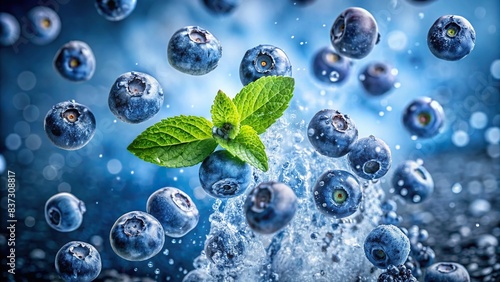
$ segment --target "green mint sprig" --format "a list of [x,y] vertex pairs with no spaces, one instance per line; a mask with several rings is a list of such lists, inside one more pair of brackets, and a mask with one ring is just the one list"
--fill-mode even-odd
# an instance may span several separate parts
[[212,122],[202,117],[182,115],[164,119],[144,131],[126,148],[133,154],[145,161],[167,167],[185,167],[195,165],[201,162],[215,150],[218,144],[238,158],[263,171],[268,171],[268,159],[265,151],[265,147],[259,136],[277,120],[284,112],[293,96],[294,84],[294,79],[289,77],[275,76],[267,76],[247,85],[231,100],[221,89],[217,94],[211,109]]

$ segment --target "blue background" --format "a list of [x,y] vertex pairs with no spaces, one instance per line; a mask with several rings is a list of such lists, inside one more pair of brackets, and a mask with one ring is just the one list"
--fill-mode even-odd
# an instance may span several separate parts
[[[477,162],[491,164],[495,182],[498,187],[498,160],[500,153],[497,137],[500,124],[500,62],[500,1],[438,0],[426,5],[417,5],[401,0],[381,1],[338,1],[318,0],[307,6],[294,5],[293,1],[282,0],[270,1],[262,0],[244,1],[231,15],[220,17],[210,14],[199,0],[179,1],[139,0],[133,13],[121,22],[108,22],[96,12],[93,1],[61,0],[35,1],[2,1],[0,12],[12,13],[25,28],[27,11],[38,4],[52,7],[61,18],[62,28],[58,37],[49,44],[41,46],[31,44],[23,35],[15,46],[0,48],[0,114],[1,120],[0,143],[0,172],[2,176],[2,215],[0,245],[5,250],[6,179],[7,170],[15,172],[17,181],[16,216],[18,220],[16,243],[18,278],[31,276],[38,272],[54,277],[53,259],[58,249],[69,240],[82,240],[96,245],[103,259],[103,269],[114,269],[134,275],[179,280],[192,268],[192,261],[201,251],[209,226],[208,217],[214,200],[203,193],[199,186],[198,166],[181,169],[162,168],[142,161],[126,151],[127,145],[147,127],[165,118],[181,114],[209,117],[210,107],[219,88],[232,97],[242,88],[238,72],[242,55],[249,49],[260,44],[271,44],[282,48],[290,58],[296,88],[289,112],[308,122],[315,113],[324,108],[334,108],[349,114],[355,121],[361,137],[373,134],[385,140],[393,152],[393,162],[421,158],[425,161],[451,155],[459,161],[470,155],[479,156]],[[174,186],[182,189],[194,199],[202,215],[199,225],[181,240],[167,239],[165,247],[169,251],[144,262],[128,262],[116,256],[109,246],[108,236],[111,226],[120,215],[131,210],[145,210],[145,203],[151,193],[164,186]],[[311,71],[311,61],[316,51],[330,44],[329,33],[333,21],[346,7],[359,6],[371,11],[380,27],[381,41],[366,58],[354,62],[350,78],[340,87],[327,86],[315,81]],[[118,76],[129,71],[140,71],[153,75],[162,85],[165,95],[165,103],[158,115],[144,123],[133,125],[118,121],[109,110],[107,100],[110,87]],[[178,72],[167,63],[166,46],[171,35],[178,29],[188,25],[198,25],[208,30],[220,40],[223,48],[223,55],[216,69],[205,76],[192,76]],[[71,99],[88,106],[93,112],[97,121],[96,135],[87,146],[77,151],[64,151],[53,146],[44,133],[43,122],[46,113],[54,104]],[[468,19],[476,30],[476,45],[471,54],[462,60],[454,62],[439,60],[430,53],[426,44],[427,31],[436,19],[444,14],[458,14]],[[442,134],[429,140],[412,140],[400,122],[403,109],[414,97],[431,96],[442,104],[446,114],[446,124]],[[91,45],[98,66],[93,77],[89,82],[76,83],[63,79],[51,64],[58,48],[70,40],[81,40]],[[47,226],[43,212],[44,202],[59,191],[69,191],[85,202],[87,209],[82,226],[75,232],[60,233]],[[383,97],[373,98],[366,95],[357,79],[358,72],[369,62],[378,60],[390,62],[398,69],[399,87]],[[476,126],[477,120],[477,112],[486,117],[484,125]],[[2,271],[5,267],[5,258],[2,254]],[[493,210],[500,208],[492,202]],[[158,267],[161,274],[153,274]]]

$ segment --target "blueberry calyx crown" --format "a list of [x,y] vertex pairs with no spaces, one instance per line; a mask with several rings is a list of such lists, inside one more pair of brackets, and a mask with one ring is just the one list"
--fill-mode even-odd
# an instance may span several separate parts
[[78,58],[73,57],[69,60],[68,64],[69,62],[69,67],[73,69],[78,67],[82,64],[81,63],[78,59]]
[[252,204],[253,202],[252,208],[251,206],[252,211],[259,213],[264,211],[268,206],[271,202],[273,197],[273,194],[269,186],[260,186],[255,189],[252,196]]
[[62,117],[66,122],[73,123],[77,122],[80,115],[80,112],[71,105],[70,105],[68,109],[61,113]]
[[49,216],[49,218],[52,224],[58,226],[60,224],[61,220],[61,215],[58,209],[57,209],[53,207],[51,208],[50,208],[48,212]]
[[345,132],[348,128],[348,122],[344,116],[340,112],[336,112],[336,114],[332,116],[332,124],[337,131],[341,132]]
[[380,249],[374,249],[372,252],[373,257],[377,260],[384,261],[386,259],[386,255],[384,251]]
[[453,38],[457,36],[460,30],[460,26],[453,22],[450,22],[445,28],[446,32],[446,36]]
[[346,202],[347,198],[348,198],[348,194],[345,189],[341,188],[343,187],[337,187],[339,188],[335,188],[333,192],[333,199],[335,204],[339,204],[340,205]]
[[266,52],[262,51],[260,51],[256,57],[254,61],[254,65],[256,70],[260,73],[265,73],[270,71],[274,68],[275,64],[273,57]]
[[75,257],[81,260],[83,260],[90,255],[91,251],[89,247],[85,245],[81,244],[76,245],[78,246],[73,246],[69,248],[69,252]]
[[116,2],[114,1],[116,0],[110,0],[108,1],[107,1],[106,5],[108,9],[113,11],[114,10],[118,8],[118,6]]
[[240,187],[238,182],[234,179],[230,178],[226,178],[216,182],[212,185],[212,189],[216,194],[225,195],[232,195],[236,194]]
[[450,273],[456,271],[457,269],[456,265],[452,264],[442,263],[438,265],[436,269],[440,272],[443,273]]
[[423,112],[421,112],[417,115],[418,123],[423,126],[428,126],[426,125],[430,124],[432,117],[430,113],[425,111]]
[[179,192],[175,192],[171,194],[172,201],[176,204],[177,207],[184,211],[189,211],[193,209],[193,205],[192,203],[187,196]]
[[52,24],[49,18],[43,18],[41,21],[41,26],[46,29],[51,27]]
[[368,69],[369,74],[375,77],[378,77],[385,74],[387,71],[386,67],[382,64],[376,63],[378,64],[376,64],[372,66]]
[[327,62],[332,64],[340,60],[340,56],[334,53],[330,52],[325,55],[325,61],[327,61]]
[[374,174],[380,170],[380,162],[374,159],[373,159],[369,161],[368,161],[363,165],[363,169],[364,173],[369,174],[369,175]]
[[201,30],[196,28],[192,28],[194,29],[190,30],[189,35],[190,40],[196,43],[200,44],[204,44],[209,42],[206,31]]
[[131,96],[142,96],[146,88],[146,82],[142,79],[136,76],[134,76],[128,83],[128,92],[129,92]]
[[125,223],[124,224],[124,233],[128,236],[139,236],[146,229],[146,225],[143,219],[140,218],[136,216],[132,216],[134,217],[127,219]]
[[335,22],[334,25],[334,31],[333,36],[334,34],[334,40],[336,40],[342,37],[344,33],[345,29],[345,20],[343,16],[339,16]]

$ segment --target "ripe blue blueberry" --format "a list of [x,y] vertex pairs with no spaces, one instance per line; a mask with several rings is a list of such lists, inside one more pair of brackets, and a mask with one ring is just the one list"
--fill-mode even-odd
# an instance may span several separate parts
[[91,140],[95,133],[96,123],[93,113],[85,106],[74,101],[66,101],[54,105],[51,110],[49,110],[45,118],[44,123],[45,132],[52,143],[59,148],[69,150],[76,150],[82,148]]
[[244,193],[251,183],[253,179],[252,175],[252,167],[248,164],[231,155],[227,150],[218,150],[209,155],[202,163],[199,170],[199,177],[202,188],[210,195],[216,198],[229,198],[238,196]]
[[439,133],[444,124],[445,116],[443,108],[436,100],[428,97],[419,97],[411,102],[406,108],[403,114],[402,121],[406,129],[413,135],[423,138],[431,138]]
[[390,265],[387,269],[387,270],[378,276],[377,282],[390,282],[388,281],[395,282],[418,282],[418,280],[412,275],[412,271],[409,269],[407,269],[405,265],[393,266],[395,265]]
[[314,199],[317,209],[324,214],[331,217],[340,218],[346,217],[356,212],[363,196],[358,181],[351,173],[340,170],[327,170],[318,178],[314,187]]
[[70,41],[62,46],[58,51],[54,59],[54,65],[57,71],[65,78],[72,81],[87,81],[93,76],[96,64],[94,55],[89,45],[81,41]]
[[390,64],[382,62],[374,62],[369,64],[364,68],[359,76],[359,80],[360,80],[363,87],[369,95],[378,96],[385,94],[395,87],[397,71],[397,69],[393,68]]
[[247,222],[252,230],[258,233],[265,234],[271,234],[285,227],[293,218],[298,207],[297,198],[292,189],[283,183],[275,182],[263,182],[252,189],[252,190],[248,195],[244,204],[244,210]]
[[340,55],[354,59],[360,59],[366,57],[372,50],[379,40],[378,26],[374,18],[367,10],[357,7],[351,7],[342,12],[333,23],[330,33],[331,44]]
[[368,137],[359,139],[353,146],[348,156],[348,160],[352,170],[360,177],[369,180],[377,179],[382,177],[387,173],[391,166],[392,160],[390,149],[384,141],[372,135]]
[[6,13],[0,13],[0,46],[8,46],[12,45],[19,39],[20,33],[20,28],[19,23],[13,15]]
[[122,20],[128,16],[132,13],[136,6],[137,0],[96,0],[95,6],[99,14],[109,21],[118,21]]
[[208,10],[212,13],[216,15],[223,15],[230,14],[236,8],[240,5],[241,0],[202,0],[203,3]]
[[320,81],[330,85],[335,84],[339,84],[346,80],[349,76],[351,68],[352,62],[349,58],[341,56],[335,52],[329,47],[324,47],[317,52],[314,57],[313,62],[312,68],[314,76]]
[[155,217],[147,213],[139,211],[133,211],[125,214],[118,218],[111,229],[110,234],[110,241],[112,249],[116,254],[124,259],[131,261],[141,261],[146,260],[154,256],[161,251],[165,240],[165,234],[161,224]]
[[208,73],[216,68],[222,55],[222,47],[218,39],[207,30],[197,26],[187,26],[180,29],[174,33],[169,41],[167,51],[168,59],[171,66],[184,73],[194,75],[203,75]]
[[182,237],[194,228],[195,228],[199,220],[199,213],[197,207],[188,195],[179,189],[171,187],[165,187],[156,191],[148,198],[147,205],[147,212],[156,218],[161,224],[166,235],[172,237]]
[[45,218],[49,226],[56,230],[63,232],[68,232],[76,230],[81,224],[83,220],[83,215],[86,211],[85,203],[73,195],[69,193],[62,192],[55,195],[48,199],[45,205]]
[[243,85],[246,85],[264,76],[292,76],[292,66],[285,52],[281,49],[272,45],[259,45],[246,51],[241,62],[239,71],[240,79]]
[[56,12],[51,9],[47,7],[41,6],[37,6],[30,10],[27,15],[27,28],[23,30],[25,34],[24,35],[33,43],[39,45],[43,45],[47,44],[51,42],[59,35],[61,27],[60,19]]
[[73,241],[64,245],[57,253],[55,259],[55,267],[57,272],[64,281],[69,282],[91,281],[97,278],[101,271],[102,265],[100,254],[95,247],[87,243],[79,241]]
[[393,225],[379,225],[370,232],[366,238],[364,244],[364,248],[365,254],[369,261],[375,266],[382,269],[389,267],[389,265],[402,265],[406,260],[410,252],[410,242],[407,236],[397,227]]
[[246,252],[246,249],[242,235],[228,228],[229,229],[221,229],[209,234],[205,242],[204,250],[206,256],[210,262],[220,267],[233,267],[241,263]]
[[420,164],[414,161],[408,160],[399,165],[395,171],[392,180],[392,184],[395,189],[395,191],[409,203],[419,203],[426,200],[432,193],[434,188],[434,183],[432,178],[428,171]]
[[157,80],[153,77],[147,74],[139,72],[128,72],[119,76],[111,88],[108,99],[109,108],[114,115],[119,119],[125,122],[134,124],[143,122],[153,117],[159,112],[164,100],[163,90]]
[[434,264],[427,268],[427,270],[424,279],[425,282],[471,282],[470,277],[468,272],[465,267],[460,264],[452,262],[440,262]]
[[347,154],[351,149],[358,136],[358,131],[354,123],[348,115],[343,114],[338,111],[330,109],[324,109],[315,114],[308,126],[307,134],[310,142],[319,153],[323,155],[335,158],[341,157]]
[[450,61],[460,60],[469,54],[474,49],[476,35],[474,29],[468,20],[460,16],[454,15],[444,15],[436,20],[429,30],[427,38],[428,46],[430,50],[437,58]]

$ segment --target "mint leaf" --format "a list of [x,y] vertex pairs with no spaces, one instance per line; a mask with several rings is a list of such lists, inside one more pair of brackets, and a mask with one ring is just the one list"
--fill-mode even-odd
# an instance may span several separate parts
[[161,166],[170,167],[184,167],[194,165],[204,160],[208,155],[214,151],[217,146],[217,142],[212,138],[212,123],[204,118],[193,116],[181,116],[183,115],[165,119],[148,128],[138,136],[127,148],[131,153],[144,160]]
[[218,137],[215,138],[221,147],[227,150],[233,155],[255,167],[263,171],[268,171],[268,161],[264,145],[260,139],[257,133],[251,126],[247,125],[243,125],[240,129],[240,133],[232,140],[226,140],[222,138]]
[[233,101],[236,106],[241,118],[240,122],[242,126],[247,125],[252,126],[258,134],[262,133],[280,117],[281,117],[288,106],[290,101],[293,96],[294,84],[294,79],[290,77],[276,76],[265,76],[247,85],[234,97]]
[[223,91],[219,90],[216,96],[213,104],[211,110],[212,117],[212,121],[215,127],[213,133],[226,139],[234,139],[238,135],[240,128],[240,116],[238,112],[236,107],[233,102]]

